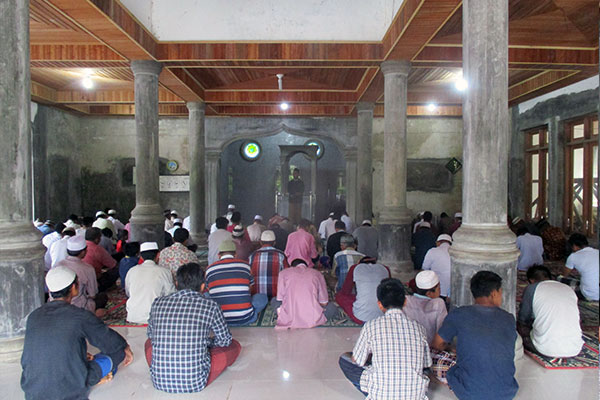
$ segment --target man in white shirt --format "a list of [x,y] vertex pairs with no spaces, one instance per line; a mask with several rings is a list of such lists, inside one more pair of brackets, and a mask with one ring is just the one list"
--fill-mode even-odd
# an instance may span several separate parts
[[150,309],[153,301],[158,297],[164,296],[173,293],[175,289],[171,272],[169,269],[157,265],[159,251],[157,243],[153,242],[146,242],[141,244],[140,249],[140,253],[144,262],[130,269],[127,274],[126,285],[126,292],[129,297],[126,304],[128,322],[144,324],[148,321]]
[[531,235],[526,227],[522,227],[517,230],[517,235],[516,244],[521,253],[518,258],[517,269],[522,271],[526,271],[530,267],[534,265],[543,265],[543,253],[544,251],[542,237]]
[[577,303],[577,297],[570,287],[562,283],[552,280],[550,271],[545,267],[538,264],[528,269],[527,276],[530,285],[525,289],[519,311],[517,328],[523,339],[524,347],[530,351],[534,351],[549,357],[573,357],[579,354],[583,345],[582,333],[579,321],[579,311]]
[[590,301],[599,301],[599,250],[588,246],[587,238],[583,234],[577,233],[573,233],[569,238],[568,242],[573,252],[567,257],[566,265],[563,269],[563,275],[566,277],[570,275],[573,269],[577,270],[581,276],[580,287],[577,293],[580,298]]
[[346,227],[346,232],[348,232],[350,233],[354,231],[355,227],[355,225],[353,221],[348,214],[345,210],[341,217],[341,219],[344,223]]
[[62,238],[55,242],[53,242],[47,252],[47,257],[45,257],[46,269],[48,270],[56,266],[56,264],[67,257],[67,251],[68,249],[67,242],[70,237],[75,236],[75,229],[71,228],[65,228],[62,233]]
[[108,220],[110,220],[113,224],[114,228],[116,229],[117,233],[121,230],[125,229],[125,225],[117,218],[117,211],[111,208],[108,212]]
[[226,230],[229,222],[226,217],[217,217],[215,224],[217,229],[209,235],[208,240],[208,266],[219,260],[218,254],[218,250],[221,243],[226,240],[232,240],[232,233]]
[[108,218],[107,214],[103,211],[98,211],[95,216],[96,216],[96,219],[92,225],[92,227],[96,227],[100,229],[101,230],[105,228],[109,228],[113,233],[113,237],[117,237],[117,232],[113,224]]
[[431,270],[435,272],[439,278],[440,282],[440,295],[443,297],[450,297],[451,279],[451,261],[449,253],[449,249],[452,243],[452,237],[447,234],[442,234],[438,236],[436,243],[436,247],[429,249],[425,256],[422,267],[423,270]]
[[254,218],[254,223],[247,227],[247,232],[251,242],[256,244],[260,242],[261,234],[266,230],[266,226],[263,223],[263,219],[261,215],[256,215]]
[[334,214],[335,213],[331,212],[328,217],[327,219],[323,220],[320,224],[318,232],[323,240],[327,240],[331,234],[335,233],[336,232],[335,227],[335,223],[336,219]]

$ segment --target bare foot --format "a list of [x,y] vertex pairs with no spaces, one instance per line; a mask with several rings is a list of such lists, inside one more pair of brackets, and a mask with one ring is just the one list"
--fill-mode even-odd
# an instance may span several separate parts
[[103,308],[100,308],[95,311],[96,316],[99,318],[103,318],[106,314],[107,310]]
[[112,372],[109,372],[106,376],[99,381],[96,385],[100,385],[110,381],[113,379],[113,375]]

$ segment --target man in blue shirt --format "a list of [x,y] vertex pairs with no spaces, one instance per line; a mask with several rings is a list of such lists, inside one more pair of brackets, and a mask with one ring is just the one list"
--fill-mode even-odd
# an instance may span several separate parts
[[515,317],[500,308],[502,301],[502,278],[491,271],[480,271],[473,276],[470,285],[475,304],[454,309],[447,316],[432,343],[432,347],[441,351],[445,351],[456,336],[456,346],[457,362],[448,370],[447,379],[450,388],[459,399],[477,400],[481,399],[492,400],[506,400],[513,399],[519,387],[514,377],[515,372],[514,357],[515,342],[517,337]]

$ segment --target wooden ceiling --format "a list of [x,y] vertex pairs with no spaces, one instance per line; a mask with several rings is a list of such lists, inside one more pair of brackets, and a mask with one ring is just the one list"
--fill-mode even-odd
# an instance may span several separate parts
[[[355,104],[360,101],[376,102],[375,115],[383,115],[383,77],[378,67],[382,61],[393,59],[410,59],[414,65],[409,78],[409,115],[462,115],[462,96],[453,89],[453,82],[461,75],[462,55],[462,0],[405,0],[381,42],[340,43],[320,42],[189,42],[177,43],[157,41],[117,0],[31,0],[30,11],[32,99],[90,115],[134,115],[133,76],[128,64],[133,59],[150,59],[163,62],[164,68],[160,76],[159,111],[162,115],[187,115],[186,101],[203,101],[207,102],[207,115],[226,116],[304,115],[309,116],[355,116]],[[597,0],[509,0],[509,101],[512,105],[598,74],[598,31],[599,9]],[[94,82],[93,90],[84,90],[80,81],[89,74]],[[278,89],[277,74],[284,74],[282,91]],[[288,111],[281,111],[279,104],[284,101],[290,104]],[[431,102],[438,104],[436,111],[429,111],[426,105]]]

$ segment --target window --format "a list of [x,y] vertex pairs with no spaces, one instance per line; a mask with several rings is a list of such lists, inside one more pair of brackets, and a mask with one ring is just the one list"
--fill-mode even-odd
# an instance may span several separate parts
[[548,211],[547,204],[548,182],[548,137],[547,128],[543,127],[525,132],[525,139],[526,181],[525,195],[526,209],[526,219],[538,219],[543,217],[547,217]]
[[566,165],[565,229],[570,232],[580,232],[592,237],[596,232],[597,223],[598,191],[598,121],[597,116],[593,115],[566,123],[566,135],[567,141],[565,161]]
[[248,161],[256,161],[260,157],[261,153],[261,148],[258,142],[252,141],[245,141],[240,148],[240,153],[243,158]]

